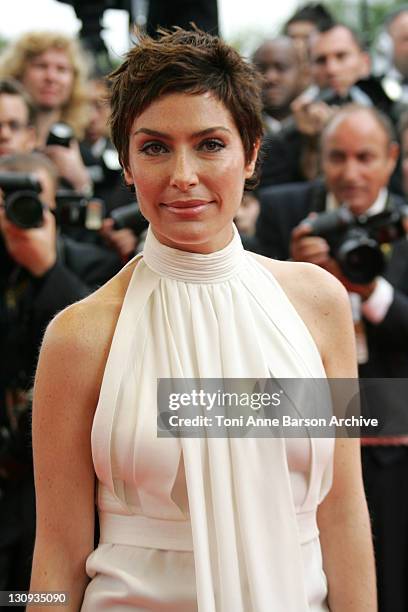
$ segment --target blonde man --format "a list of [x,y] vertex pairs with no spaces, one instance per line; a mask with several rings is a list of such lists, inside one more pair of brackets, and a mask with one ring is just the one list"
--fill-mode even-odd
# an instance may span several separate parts
[[[39,109],[37,124],[39,149],[45,147],[50,127],[56,122],[63,122],[70,125],[77,139],[81,139],[88,120],[88,107],[86,83],[88,60],[76,39],[60,33],[50,32],[30,32],[24,34],[5,49],[0,56],[0,78],[12,77],[21,82]],[[92,182],[82,161],[76,141],[72,141],[69,147],[53,146],[43,150],[57,166],[60,176],[65,179],[78,191],[89,192],[92,188]]]
[[88,60],[77,40],[60,33],[39,31],[25,33],[6,48],[0,56],[0,77],[13,77],[24,85],[41,111],[42,131],[56,121],[63,121],[68,123],[73,129],[77,138],[81,138],[87,121],[87,96],[86,83],[88,72]]

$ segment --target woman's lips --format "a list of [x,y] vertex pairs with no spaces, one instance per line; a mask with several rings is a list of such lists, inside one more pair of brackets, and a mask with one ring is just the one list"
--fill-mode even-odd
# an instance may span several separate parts
[[188,216],[195,216],[203,212],[212,205],[212,201],[194,200],[190,200],[188,201],[175,201],[161,204],[166,210],[176,215],[185,217]]

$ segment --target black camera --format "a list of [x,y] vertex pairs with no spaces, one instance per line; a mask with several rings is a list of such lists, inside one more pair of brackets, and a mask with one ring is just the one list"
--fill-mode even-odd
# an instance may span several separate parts
[[132,230],[137,237],[147,228],[149,223],[143,216],[136,201],[134,203],[116,208],[109,213],[114,222],[114,229],[117,230],[127,228]]
[[65,147],[69,147],[71,142],[74,137],[74,133],[72,129],[68,124],[61,122],[57,122],[52,125],[49,131],[48,137],[45,145],[57,145]]
[[[312,104],[318,102],[323,102],[329,106],[342,106],[348,101],[348,97],[345,98],[336,93],[332,88],[324,88],[312,93],[309,100],[308,104]],[[298,131],[297,123],[293,116],[289,116],[281,122],[281,132],[279,132],[283,137],[287,137]]]
[[0,174],[0,187],[4,194],[4,203],[6,216],[9,221],[23,229],[29,229],[39,227],[43,224],[43,212],[44,206],[38,195],[42,189],[40,184],[35,175],[15,172],[5,172]]
[[[105,215],[105,205],[103,200],[96,198],[88,198],[79,193],[69,190],[58,190],[56,198],[57,205],[56,218],[59,226],[69,228],[78,227],[96,231],[101,229]],[[113,229],[118,230],[126,228],[130,229],[138,236],[147,228],[148,222],[143,216],[140,211],[137,202],[116,208],[111,211],[109,215],[113,220]]]
[[349,96],[342,96],[335,91],[334,89],[330,88],[324,88],[319,90],[315,97],[311,101],[312,103],[319,102],[323,102],[329,106],[342,106],[346,103],[350,101]]
[[344,204],[335,211],[325,212],[306,220],[312,229],[311,234],[325,238],[329,245],[332,257],[336,260],[345,276],[352,282],[359,284],[368,284],[384,271],[385,264],[384,254],[380,246],[398,240],[406,235],[402,220],[408,217],[408,206],[397,207],[391,206],[382,212],[373,216],[361,215],[356,218]]
[[56,217],[58,225],[62,227],[79,227],[97,231],[102,227],[103,220],[105,216],[105,206],[103,200],[95,198],[86,198],[83,194],[70,190],[59,190],[56,195]]

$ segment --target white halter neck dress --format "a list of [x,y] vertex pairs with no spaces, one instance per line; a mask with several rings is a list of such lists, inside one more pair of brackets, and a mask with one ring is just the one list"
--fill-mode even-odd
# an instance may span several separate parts
[[223,250],[206,255],[184,252],[162,245],[149,230],[143,255],[137,262],[125,297],[112,342],[92,430],[92,452],[98,483],[97,502],[100,521],[100,544],[87,560],[87,572],[90,578],[81,611],[194,612],[320,612],[326,609],[327,584],[323,571],[316,517],[316,507],[330,489],[334,441],[326,439],[238,438],[157,438],[157,378],[291,378],[295,377],[320,378],[326,375],[312,336],[272,274],[251,254],[244,251],[236,229],[233,239]]

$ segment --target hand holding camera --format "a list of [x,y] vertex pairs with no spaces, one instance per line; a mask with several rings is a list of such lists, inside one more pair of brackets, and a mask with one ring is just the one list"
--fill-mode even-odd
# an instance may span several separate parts
[[349,290],[360,294],[366,300],[375,288],[376,278],[382,274],[385,267],[385,258],[384,251],[389,250],[390,244],[406,235],[408,212],[408,206],[401,207],[387,206],[383,212],[370,216],[366,215],[354,216],[347,206],[343,205],[336,210],[319,214],[313,213],[292,231],[291,253],[294,260],[314,263],[323,267],[336,276]]
[[121,229],[115,229],[115,223],[113,218],[105,218],[103,221],[102,227],[100,231],[101,236],[103,237],[107,245],[114,249],[118,254],[123,262],[127,262],[129,258],[135,254],[138,238],[131,229],[125,227]]
[[310,95],[306,92],[294,100],[291,106],[292,113],[298,130],[307,137],[315,137],[319,136],[327,122],[338,108],[326,92],[316,97],[311,99]]
[[33,276],[40,277],[44,275],[55,263],[56,259],[56,226],[55,219],[51,212],[47,209],[43,209],[43,224],[39,227],[28,229],[22,229],[7,219],[4,206],[0,206],[0,231],[3,236],[7,251],[14,261],[29,271]]
[[312,212],[309,217],[294,229],[291,236],[290,250],[291,256],[294,261],[313,263],[322,267],[329,265],[331,259],[329,246],[327,242],[324,238],[312,235],[312,230],[308,221],[317,214]]
[[91,179],[88,171],[82,159],[78,143],[74,136],[72,129],[67,124],[57,123],[52,126],[49,134],[44,152],[57,167],[59,176],[63,178],[70,183],[75,191],[86,193],[90,191],[92,187]]
[[317,216],[316,213],[311,213],[310,217],[295,228],[292,233],[291,244],[291,255],[293,260],[311,263],[318,265],[333,275],[343,284],[347,291],[359,294],[364,301],[370,297],[376,286],[376,280],[374,279],[368,283],[354,283],[345,276],[336,260],[330,254],[330,246],[326,239],[319,236],[312,235],[312,226],[307,222]]
[[1,204],[0,209],[0,231],[3,236],[7,250],[13,260],[26,269],[35,276],[41,276],[54,265],[56,258],[56,222],[54,216],[42,202],[38,195],[41,191],[41,186],[36,175],[12,172],[0,173]]

